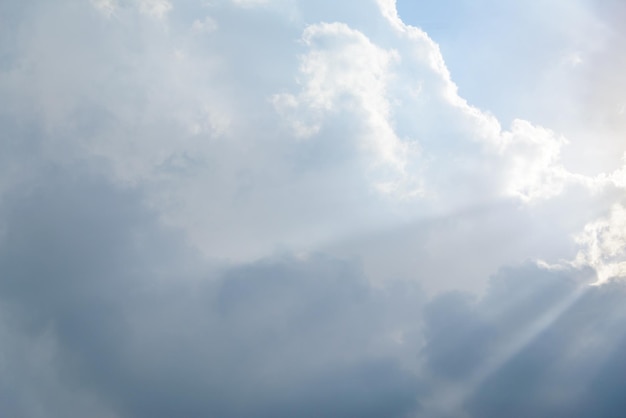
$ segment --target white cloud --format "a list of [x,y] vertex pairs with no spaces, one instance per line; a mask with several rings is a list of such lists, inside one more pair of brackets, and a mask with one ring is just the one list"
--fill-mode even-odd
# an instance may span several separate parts
[[199,19],[195,19],[191,27],[192,31],[196,33],[209,33],[217,30],[219,26],[213,17],[208,16],[201,20]]
[[[529,222],[532,210],[553,217],[557,210],[541,212],[544,207],[566,207],[569,194],[580,193],[580,204],[594,206],[594,211],[575,211],[574,220],[553,232],[566,237],[583,227],[618,187],[624,187],[624,168],[593,177],[571,172],[561,159],[569,145],[560,133],[520,119],[505,130],[494,116],[469,104],[457,91],[437,44],[424,32],[401,22],[388,2],[386,18],[367,8],[368,19],[356,13],[344,13],[350,24],[294,21],[273,10],[240,9],[225,1],[211,5],[209,21],[204,6],[194,15],[177,14],[167,31],[149,23],[152,15],[137,16],[122,8],[114,24],[79,26],[81,9],[59,6],[59,15],[75,16],[61,29],[43,11],[31,25],[41,29],[21,32],[24,55],[33,63],[28,72],[15,72],[3,84],[16,119],[25,127],[29,119],[19,109],[38,108],[40,114],[28,117],[46,126],[40,159],[55,164],[96,164],[119,183],[146,186],[146,198],[166,222],[181,228],[207,256],[247,261],[287,248],[306,252],[322,246],[328,249],[387,228],[398,228],[494,205],[509,208],[511,197],[532,205],[522,214],[510,212],[511,222]],[[515,244],[504,245],[479,263],[469,257],[457,257],[458,268],[466,270],[474,285],[502,263],[540,256],[535,248],[550,249],[537,244],[538,226],[515,230]],[[384,278],[384,269],[393,266],[398,276],[411,274],[417,258],[432,271],[447,263],[443,254],[452,246],[433,241],[429,255],[395,257],[387,248],[398,248],[397,244],[372,245],[371,275]],[[479,228],[495,231],[507,223],[469,219],[474,240],[480,240]],[[455,252],[476,254],[483,244],[458,238]],[[209,36],[192,36],[193,27],[220,27]],[[326,3],[315,9],[331,22],[336,10]],[[3,181],[26,175],[26,165],[11,163],[16,172]],[[452,239],[458,231],[443,227],[432,232]],[[540,235],[566,249],[561,238]],[[365,254],[355,245],[343,253]],[[457,278],[445,282],[458,286]],[[341,6],[349,12],[354,4]],[[501,236],[492,231],[484,236]]]
[[141,12],[149,16],[159,19],[163,18],[170,12],[172,8],[172,4],[167,0],[138,0],[140,9]]
[[[343,111],[353,115],[363,124],[353,129],[359,147],[369,155],[374,169],[386,165],[392,172],[392,178],[386,181],[376,180],[385,190],[401,188],[405,193],[412,194],[417,190],[411,189],[412,175],[408,165],[418,154],[414,143],[403,141],[396,135],[391,118],[391,107],[388,97],[388,85],[393,73],[390,68],[399,58],[395,51],[386,51],[376,46],[362,33],[340,23],[312,25],[306,28],[302,40],[309,50],[302,58],[298,77],[303,89],[297,96],[289,94],[276,95],[273,100],[277,107],[292,123],[298,136],[310,136],[319,133],[324,119],[333,114],[339,114]],[[301,115],[314,118],[310,121],[302,120]]]
[[[19,2],[0,4],[0,14],[9,9],[13,28],[1,27],[0,49],[0,111],[0,338],[12,341],[0,347],[0,408],[19,415],[66,418],[69,404],[77,417],[117,412],[118,417],[201,416],[293,416],[293,410],[319,417],[317,406],[328,407],[326,416],[404,416],[420,404],[428,410],[459,384],[467,402],[452,405],[472,416],[490,417],[492,403],[507,406],[497,417],[523,406],[527,416],[545,416],[553,405],[541,395],[525,403],[513,397],[500,404],[490,382],[515,382],[522,390],[510,393],[546,393],[590,406],[573,381],[586,383],[625,374],[596,372],[613,348],[623,346],[623,295],[622,282],[607,279],[625,274],[626,210],[623,205],[626,166],[609,165],[600,172],[578,172],[563,157],[576,143],[556,129],[524,115],[505,123],[465,98],[456,85],[439,46],[426,32],[401,21],[392,1],[176,1],[152,0],[83,2],[34,0],[26,7]],[[535,386],[516,379],[520,362],[534,378],[555,366],[554,379]],[[504,266],[537,259],[575,261],[538,269],[534,263],[493,273]],[[592,267],[605,286],[579,286]],[[587,48],[570,48],[585,57],[580,73],[594,60]],[[452,289],[457,292],[432,299],[431,294]],[[594,396],[607,391],[590,388]]]
[[[380,3],[384,9],[360,8],[365,17],[354,11],[355,5],[346,4],[340,9],[322,2],[314,11],[330,22],[338,12],[347,22],[326,23],[286,17],[280,10],[239,9],[233,3],[223,2],[200,8],[197,14],[178,13],[167,29],[147,23],[153,15],[136,16],[123,8],[113,25],[90,25],[88,31],[78,25],[80,9],[61,31],[42,13],[36,26],[42,31],[23,31],[24,54],[35,63],[29,73],[13,73],[14,81],[3,84],[18,99],[6,105],[39,108],[47,131],[57,139],[47,142],[45,159],[62,164],[72,161],[100,161],[121,184],[146,185],[148,198],[166,221],[187,231],[191,241],[212,256],[250,260],[286,247],[308,250],[361,233],[437,216],[443,216],[513,198],[539,205],[582,185],[600,197],[620,182],[620,171],[592,178],[569,172],[560,158],[568,142],[557,132],[517,119],[507,131],[494,116],[469,104],[457,91],[437,44],[423,31],[400,22],[391,3]],[[170,8],[158,2],[143,5],[156,11]],[[190,36],[197,31],[211,30],[211,36]],[[67,59],[44,53],[58,49]],[[303,3],[297,7],[313,16]]]
[[626,278],[626,207],[616,203],[611,209],[609,216],[592,222],[586,225],[583,232],[576,236],[576,241],[582,248],[578,253],[573,263],[575,267],[592,266],[597,272],[597,284],[601,284],[612,278]]
[[546,129],[534,126],[527,121],[515,120],[510,132],[504,132],[501,139],[503,143],[501,152],[505,160],[507,182],[505,192],[517,197],[525,201],[530,201],[558,196],[562,192],[567,180],[571,175],[561,164],[560,157],[561,147],[567,143],[565,139]]
[[113,16],[118,7],[118,4],[116,0],[92,0],[92,4],[103,14],[108,17]]

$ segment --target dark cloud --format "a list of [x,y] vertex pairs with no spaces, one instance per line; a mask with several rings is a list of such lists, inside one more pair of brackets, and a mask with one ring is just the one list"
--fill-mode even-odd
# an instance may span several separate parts
[[477,314],[472,306],[470,295],[459,292],[451,292],[438,297],[430,303],[425,312],[426,327],[425,334],[427,341],[423,353],[428,359],[428,365],[433,374],[447,378],[453,379],[467,374],[481,362],[485,360],[492,332],[487,322]]
[[408,287],[380,290],[371,289],[355,264],[317,256],[302,260],[287,256],[245,266],[211,269],[175,235],[161,230],[155,216],[145,209],[137,190],[120,190],[88,177],[55,172],[42,176],[39,186],[13,193],[4,209],[6,229],[0,258],[2,309],[16,335],[27,335],[35,345],[46,335],[54,341],[53,365],[62,384],[84,388],[122,417],[220,416],[224,417],[337,416],[402,416],[416,407],[416,376],[406,369],[401,346],[391,337],[392,331],[414,328],[420,299],[418,290]]
[[505,269],[492,278],[490,288],[481,300],[471,300],[468,295],[449,293],[436,298],[426,307],[427,343],[424,351],[433,381],[439,382],[434,391],[442,400],[453,399],[459,404],[450,416],[495,417],[549,416],[553,417],[618,416],[617,412],[623,405],[618,388],[624,384],[623,362],[616,357],[626,338],[626,311],[622,306],[626,291],[624,283],[614,282],[601,287],[588,286],[585,272],[552,272],[531,266]]
[[280,256],[242,265],[221,266],[201,258],[175,232],[166,230],[143,203],[139,189],[113,187],[94,176],[70,174],[62,170],[48,170],[34,186],[10,192],[3,207],[4,232],[0,254],[3,363],[1,409],[17,416],[94,416],[109,411],[121,417],[260,417],[325,416],[332,417],[475,416],[617,416],[624,403],[619,391],[625,377],[622,355],[626,339],[625,285],[616,281],[600,287],[588,287],[585,272],[552,272],[530,265],[500,270],[482,297],[460,292],[444,293],[425,303],[418,288],[405,282],[379,289],[369,285],[356,263],[317,254],[306,257]]

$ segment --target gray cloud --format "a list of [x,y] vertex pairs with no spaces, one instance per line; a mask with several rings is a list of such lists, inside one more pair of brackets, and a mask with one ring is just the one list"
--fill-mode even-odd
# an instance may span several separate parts
[[620,281],[589,288],[589,272],[553,272],[530,265],[504,269],[492,278],[484,296],[450,291],[426,301],[419,287],[406,281],[373,288],[356,263],[322,255],[303,257],[285,255],[246,264],[225,266],[204,259],[186,244],[182,236],[159,225],[157,216],[142,203],[140,189],[121,189],[77,169],[73,172],[50,169],[33,188],[13,191],[3,209],[4,225],[0,280],[3,346],[1,387],[11,388],[0,400],[0,408],[20,416],[112,416],[126,417],[211,416],[228,417],[335,416],[339,417],[442,416],[609,416],[623,404],[618,389],[623,380],[621,353],[626,315],[622,302],[626,290]]
[[[624,346],[623,285],[615,280],[590,288],[593,272],[585,269],[622,262],[622,207],[594,223],[622,195],[621,171],[593,179],[564,170],[558,158],[564,142],[556,133],[519,120],[507,133],[491,115],[472,107],[458,96],[437,45],[426,34],[397,20],[391,2],[221,1],[209,2],[152,0],[13,3],[0,6],[0,234],[0,414],[18,417],[270,417],[609,416],[624,404],[618,396],[625,369],[619,354]],[[576,246],[570,235],[588,225],[575,264]],[[543,267],[521,261],[546,257]]]
[[485,417],[508,416],[516,417],[531,416],[617,416],[623,401],[615,393],[613,384],[620,385],[621,362],[614,357],[623,345],[626,316],[622,303],[626,287],[619,281],[600,287],[589,287],[589,272],[551,272],[530,266],[505,269],[491,279],[491,284],[484,297],[472,301],[467,295],[445,294],[432,301],[426,309],[426,344],[424,352],[430,373],[437,383],[433,398],[441,403],[432,412],[433,416],[460,416]]
[[[373,290],[354,264],[314,255],[309,261],[285,257],[244,266],[215,270],[184,252],[192,252],[181,240],[163,233],[132,190],[119,190],[96,180],[48,172],[44,183],[28,191],[15,192],[5,210],[6,227],[1,255],[2,277],[0,285],[5,322],[37,346],[47,337],[53,341],[52,363],[58,379],[67,384],[84,388],[117,414],[130,417],[183,416],[341,416],[401,416],[416,407],[416,379],[402,359],[406,356],[393,334],[417,328],[414,319],[420,303],[419,291],[413,288]],[[10,352],[11,357],[29,356]]]

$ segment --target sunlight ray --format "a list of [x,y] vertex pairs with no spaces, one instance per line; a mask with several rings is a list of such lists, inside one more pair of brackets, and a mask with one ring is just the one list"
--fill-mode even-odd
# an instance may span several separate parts
[[445,383],[438,395],[434,396],[427,406],[436,416],[463,416],[463,405],[489,377],[493,376],[496,372],[533,342],[538,337],[547,330],[592,288],[587,284],[581,284],[575,288],[544,314],[520,330],[467,379],[451,383]]

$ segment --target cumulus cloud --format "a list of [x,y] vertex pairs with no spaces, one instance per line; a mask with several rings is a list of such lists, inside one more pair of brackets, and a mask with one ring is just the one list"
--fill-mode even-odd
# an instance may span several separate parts
[[394,50],[388,51],[377,47],[362,33],[340,23],[311,25],[305,29],[302,40],[310,51],[302,58],[300,68],[302,91],[297,97],[290,94],[277,95],[274,99],[279,111],[300,114],[307,118],[316,118],[309,122],[296,117],[293,123],[296,135],[310,138],[319,133],[324,115],[346,111],[364,126],[355,126],[358,147],[367,152],[371,157],[373,166],[387,166],[396,176],[398,182],[407,182],[407,185],[395,186],[393,177],[387,181],[381,180],[378,185],[381,189],[402,187],[408,195],[419,193],[419,189],[411,188],[412,177],[408,164],[417,154],[416,146],[397,137],[390,119],[391,113],[387,90],[392,73],[388,67],[399,58]]
[[598,276],[598,283],[602,283],[612,278],[617,278],[626,276],[626,223],[626,210],[620,203],[612,207],[608,217],[590,223],[586,225],[583,232],[576,237],[577,243],[583,247],[578,253],[574,262],[575,265],[588,265],[594,267]]
[[339,3],[331,1],[109,1],[1,4],[0,14],[15,18],[0,27],[0,155],[0,339],[0,410],[27,417],[269,417],[314,416],[343,417],[601,415],[624,404],[613,390],[623,382],[623,288],[625,236],[623,198],[626,167],[612,166],[593,174],[570,167],[563,153],[578,145],[558,130],[521,117],[505,124],[465,99],[456,85],[438,44],[422,29],[404,23],[391,0]]

